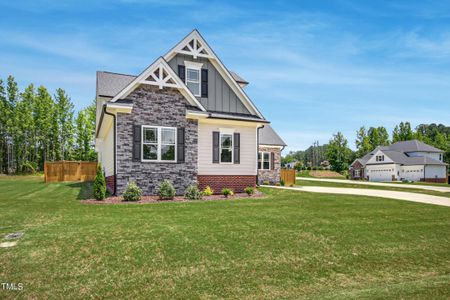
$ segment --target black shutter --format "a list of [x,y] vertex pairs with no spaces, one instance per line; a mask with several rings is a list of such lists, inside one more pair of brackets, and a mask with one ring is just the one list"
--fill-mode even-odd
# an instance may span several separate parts
[[201,97],[203,97],[207,98],[208,96],[208,70],[206,69],[201,69]]
[[185,161],[185,128],[177,128],[177,162],[180,163],[186,162]]
[[185,79],[185,66],[183,65],[178,65],[178,75],[181,80],[185,83],[186,82]]
[[270,160],[271,170],[274,170],[274,164],[275,160],[274,157],[274,152],[271,152],[270,155]]
[[234,133],[233,135],[233,139],[234,157],[234,162],[235,164],[239,164],[240,162],[240,133]]
[[219,132],[213,132],[213,141],[212,145],[213,151],[213,163],[219,163]]
[[136,161],[140,161],[141,159],[141,126],[139,125],[134,125],[133,128],[133,160]]

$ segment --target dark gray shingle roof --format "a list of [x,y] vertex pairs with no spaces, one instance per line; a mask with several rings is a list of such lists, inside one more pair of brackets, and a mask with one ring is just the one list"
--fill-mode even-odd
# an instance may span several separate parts
[[109,72],[103,71],[97,71],[97,96],[113,97],[119,93],[123,89],[134,79],[136,78],[136,76],[116,73]]
[[286,144],[270,125],[264,125],[264,127],[260,129],[259,130],[259,144],[264,145],[287,146],[286,145]]
[[397,142],[389,146],[389,150],[393,150],[407,153],[410,152],[436,152],[441,153],[445,151],[443,151],[434,147],[424,143],[418,140],[410,140],[406,141],[403,141]]

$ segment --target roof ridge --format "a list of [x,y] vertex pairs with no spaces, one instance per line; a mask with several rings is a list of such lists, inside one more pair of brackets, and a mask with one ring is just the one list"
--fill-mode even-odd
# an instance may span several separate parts
[[109,71],[96,71],[99,73],[105,73],[119,75],[134,77],[137,77],[137,75],[133,75],[129,74],[121,73]]

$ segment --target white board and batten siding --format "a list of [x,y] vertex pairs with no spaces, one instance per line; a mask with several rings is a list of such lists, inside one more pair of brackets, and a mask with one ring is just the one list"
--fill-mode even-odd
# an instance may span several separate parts
[[[249,126],[235,125],[228,125],[205,123],[199,120],[198,129],[198,175],[257,175],[257,155],[256,151],[257,137],[257,132],[256,125],[249,124]],[[222,129],[230,130],[240,134],[240,164],[227,164],[213,163],[213,131],[219,131]]]

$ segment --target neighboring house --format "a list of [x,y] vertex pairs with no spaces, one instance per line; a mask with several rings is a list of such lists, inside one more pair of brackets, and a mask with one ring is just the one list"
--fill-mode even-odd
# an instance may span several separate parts
[[258,138],[259,143],[258,164],[258,183],[268,182],[271,183],[276,183],[280,181],[281,159],[281,152],[287,144],[283,141],[280,137],[273,129],[270,125],[264,125],[264,127],[260,128]]
[[350,174],[352,179],[366,179],[370,181],[398,181],[403,180],[416,181],[443,182],[447,182],[447,164],[443,162],[443,151],[417,140],[410,140],[395,143],[389,146],[380,146],[363,157],[355,160],[350,167]]
[[[269,126],[268,122],[242,89],[249,83],[226,68],[197,30],[193,30],[167,53],[156,60],[138,76],[106,72],[97,72],[97,97],[96,150],[105,173],[108,187],[114,194],[122,194],[128,182],[135,181],[143,190],[143,194],[156,194],[158,185],[165,179],[171,180],[178,194],[182,194],[187,186],[197,183],[201,189],[208,185],[218,192],[224,187],[231,188],[240,193],[246,186],[255,186],[258,173],[258,130],[261,134],[260,139],[265,143],[261,150],[269,153],[269,170],[260,170],[263,177],[275,181],[279,180],[279,153],[284,144]],[[267,155],[263,154],[262,168],[265,169]],[[265,133],[268,129],[271,135],[266,139]]]

